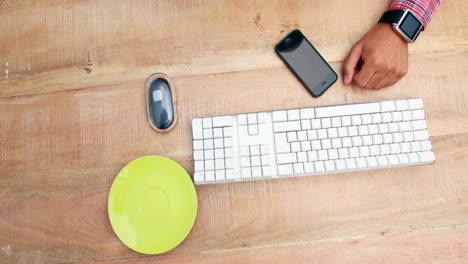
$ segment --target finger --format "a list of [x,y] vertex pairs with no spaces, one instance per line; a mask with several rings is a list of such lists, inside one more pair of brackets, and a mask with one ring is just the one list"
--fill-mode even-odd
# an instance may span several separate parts
[[358,43],[352,47],[348,56],[343,66],[344,82],[345,84],[349,84],[351,83],[353,79],[355,74],[355,70],[361,58],[362,50],[362,44]]
[[361,70],[354,76],[354,82],[359,86],[364,88],[365,87],[376,72],[375,68],[371,66],[371,64],[365,61],[364,62],[364,63]]
[[374,75],[373,75],[369,81],[365,86],[365,88],[370,89],[379,89],[381,84],[385,81],[386,77],[385,73],[377,71]]

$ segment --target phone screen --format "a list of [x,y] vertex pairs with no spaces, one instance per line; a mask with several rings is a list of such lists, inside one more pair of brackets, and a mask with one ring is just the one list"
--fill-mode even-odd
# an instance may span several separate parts
[[277,53],[311,94],[315,97],[317,97],[324,93],[337,79],[337,75],[302,33],[302,32],[296,29],[290,33],[277,45],[275,49]]

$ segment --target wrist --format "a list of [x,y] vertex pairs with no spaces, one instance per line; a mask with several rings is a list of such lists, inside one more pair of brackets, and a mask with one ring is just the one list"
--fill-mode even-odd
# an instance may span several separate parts
[[386,36],[389,38],[393,39],[398,40],[399,43],[403,43],[407,45],[408,43],[399,33],[395,31],[392,25],[387,23],[381,23],[376,26],[378,29],[378,30],[383,32],[384,36]]

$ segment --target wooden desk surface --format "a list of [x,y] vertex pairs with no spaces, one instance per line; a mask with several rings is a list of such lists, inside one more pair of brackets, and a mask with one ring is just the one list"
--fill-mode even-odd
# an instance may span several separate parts
[[[301,28],[338,73],[350,46],[373,26],[389,1],[362,0],[294,1],[149,1],[81,0],[4,1],[0,6],[0,263],[69,263],[74,262],[109,263],[405,263],[468,263],[468,0],[444,0],[431,25],[410,48],[410,73],[393,87],[379,91],[370,91],[336,84],[319,99],[313,99],[273,53],[273,45],[292,28]],[[121,243],[111,229],[107,215],[107,195],[114,177],[127,162],[144,155],[163,155],[177,160],[192,174],[191,137],[190,119],[200,116],[402,98],[423,97],[436,160],[435,165],[333,175],[197,187],[200,209],[191,235],[178,247],[165,255],[148,257],[131,251]],[[145,113],[144,82],[150,73],[163,72],[172,77],[177,88],[179,121],[177,127],[167,135],[158,134],[149,127]]]

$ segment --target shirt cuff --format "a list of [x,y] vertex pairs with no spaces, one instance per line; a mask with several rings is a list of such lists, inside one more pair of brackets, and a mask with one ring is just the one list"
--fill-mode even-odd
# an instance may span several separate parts
[[391,10],[396,9],[410,9],[423,23],[425,29],[429,24],[434,14],[436,9],[440,4],[440,0],[393,0],[390,7]]

